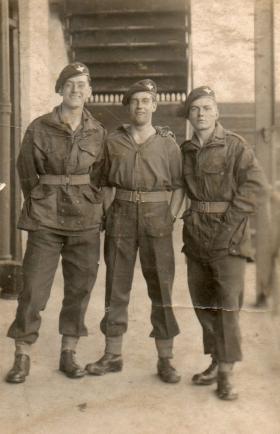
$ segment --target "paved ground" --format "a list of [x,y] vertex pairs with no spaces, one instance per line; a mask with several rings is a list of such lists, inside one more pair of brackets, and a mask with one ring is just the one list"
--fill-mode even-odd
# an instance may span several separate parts
[[[243,332],[244,362],[236,367],[236,380],[240,393],[240,400],[228,404],[215,398],[213,385],[205,388],[192,386],[190,380],[192,374],[207,366],[208,360],[202,353],[201,332],[191,307],[186,284],[186,269],[183,256],[180,252],[180,223],[177,223],[175,235],[177,261],[176,280],[174,288],[174,301],[181,332],[176,341],[174,363],[183,376],[180,384],[170,385],[161,383],[156,376],[156,354],[153,342],[148,336],[150,331],[149,316],[149,302],[145,286],[138,263],[135,274],[133,292],[131,297],[129,330],[125,337],[124,356],[125,365],[123,372],[102,377],[86,377],[80,380],[69,380],[58,371],[60,338],[57,332],[58,316],[62,298],[62,277],[58,270],[50,301],[44,314],[40,338],[33,350],[31,374],[26,382],[20,385],[11,385],[0,381],[1,400],[0,405],[0,434],[170,434],[280,434],[279,402],[280,398],[280,335],[279,318],[273,318],[270,312],[257,312],[251,307],[254,300],[254,265],[247,266],[245,304],[241,314],[241,324]],[[102,263],[87,315],[89,337],[80,341],[78,354],[80,362],[84,364],[101,356],[103,351],[103,337],[98,329],[103,310],[104,284],[104,264]],[[14,316],[16,302],[0,300],[1,345],[0,376],[2,380],[13,361],[13,341],[5,337],[6,330]]]

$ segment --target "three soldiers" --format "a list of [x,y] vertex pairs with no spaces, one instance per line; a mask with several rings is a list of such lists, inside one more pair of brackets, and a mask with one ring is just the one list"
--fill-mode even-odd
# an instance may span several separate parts
[[[193,138],[182,145],[182,154],[170,129],[153,126],[152,117],[157,108],[155,83],[151,80],[142,80],[132,85],[124,95],[123,104],[128,107],[130,121],[109,135],[105,146],[105,130],[83,106],[91,93],[89,70],[82,63],[73,63],[63,69],[56,83],[56,90],[62,97],[62,104],[48,114],[34,120],[27,129],[18,160],[18,169],[25,200],[18,227],[28,231],[28,241],[23,263],[24,285],[19,297],[16,317],[7,334],[14,339],[16,348],[14,365],[7,375],[6,380],[13,383],[23,382],[29,373],[31,345],[37,340],[41,321],[40,312],[45,309],[60,256],[64,278],[64,299],[60,315],[59,330],[62,335],[60,370],[71,378],[80,378],[87,373],[97,375],[120,371],[123,365],[122,354],[122,340],[127,328],[128,316],[127,312],[137,252],[139,250],[141,266],[152,304],[151,318],[152,333],[158,353],[157,371],[161,380],[170,383],[177,383],[181,378],[171,364],[173,339],[180,331],[173,311],[171,297],[175,268],[172,238],[173,224],[181,207],[185,190],[191,202],[190,208],[184,213],[183,248],[188,264],[188,283],[195,311],[203,329],[204,352],[213,358],[209,368],[193,377],[193,383],[199,385],[218,384],[217,393],[219,398],[227,400],[237,399],[237,394],[230,381],[235,361],[241,360],[240,334],[238,316],[242,302],[244,279],[245,259],[249,252],[248,216],[256,209],[256,198],[264,188],[264,178],[251,150],[241,137],[223,128],[218,122],[219,113],[213,90],[205,86],[192,90],[185,104],[186,115],[194,129]],[[104,207],[106,216],[105,259],[107,268],[106,281],[105,314],[100,326],[106,340],[105,353],[101,359],[82,368],[75,360],[75,351],[79,337],[88,333],[83,320],[97,273],[99,257],[99,234]],[[102,184],[104,197],[99,189]]]

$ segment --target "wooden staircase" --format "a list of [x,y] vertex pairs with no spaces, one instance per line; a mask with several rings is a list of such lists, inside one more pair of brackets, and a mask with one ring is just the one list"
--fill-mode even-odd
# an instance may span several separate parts
[[147,0],[79,0],[64,0],[64,13],[70,48],[70,57],[72,61],[81,61],[89,66],[93,82],[93,98],[89,107],[97,118],[102,121],[109,131],[128,119],[126,110],[121,104],[122,95],[132,83],[145,78],[153,79],[157,84],[159,93],[158,98],[159,106],[155,118],[155,123],[167,125],[174,130],[179,142],[184,140],[185,134],[185,119],[176,117],[176,109],[185,100],[188,81],[188,60],[189,10],[186,6],[186,0],[159,0],[155,1]]

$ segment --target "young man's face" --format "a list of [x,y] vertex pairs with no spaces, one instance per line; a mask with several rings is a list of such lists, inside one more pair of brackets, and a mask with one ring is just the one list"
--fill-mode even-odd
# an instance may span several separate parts
[[189,111],[189,120],[196,131],[211,130],[215,129],[215,123],[219,116],[217,105],[215,101],[211,98],[206,96],[205,97],[201,97],[192,102]]
[[89,97],[90,97],[92,90],[91,86],[89,84],[88,75],[79,75],[70,78],[65,82],[63,87],[60,93],[63,98],[63,104],[68,107],[72,109],[82,107]]
[[157,107],[157,103],[149,92],[137,92],[130,97],[129,103],[129,107],[130,119],[132,124],[142,126],[140,125],[145,125],[151,123],[152,117],[153,112],[155,112]]

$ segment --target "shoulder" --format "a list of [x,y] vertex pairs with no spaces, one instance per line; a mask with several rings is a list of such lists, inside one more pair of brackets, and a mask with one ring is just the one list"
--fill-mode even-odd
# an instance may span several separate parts
[[240,146],[241,147],[250,147],[250,146],[243,136],[241,136],[235,132],[225,129],[224,131],[225,133],[226,141],[229,143],[235,144]]
[[33,130],[39,130],[43,128],[45,123],[46,122],[50,120],[51,120],[52,114],[52,112],[48,113],[47,113],[36,118],[29,124],[26,130],[26,133],[31,133],[35,131]]
[[88,109],[84,108],[83,112],[88,120],[89,120],[92,127],[98,130],[103,131],[105,132],[106,130],[103,124],[98,120],[94,117]]

